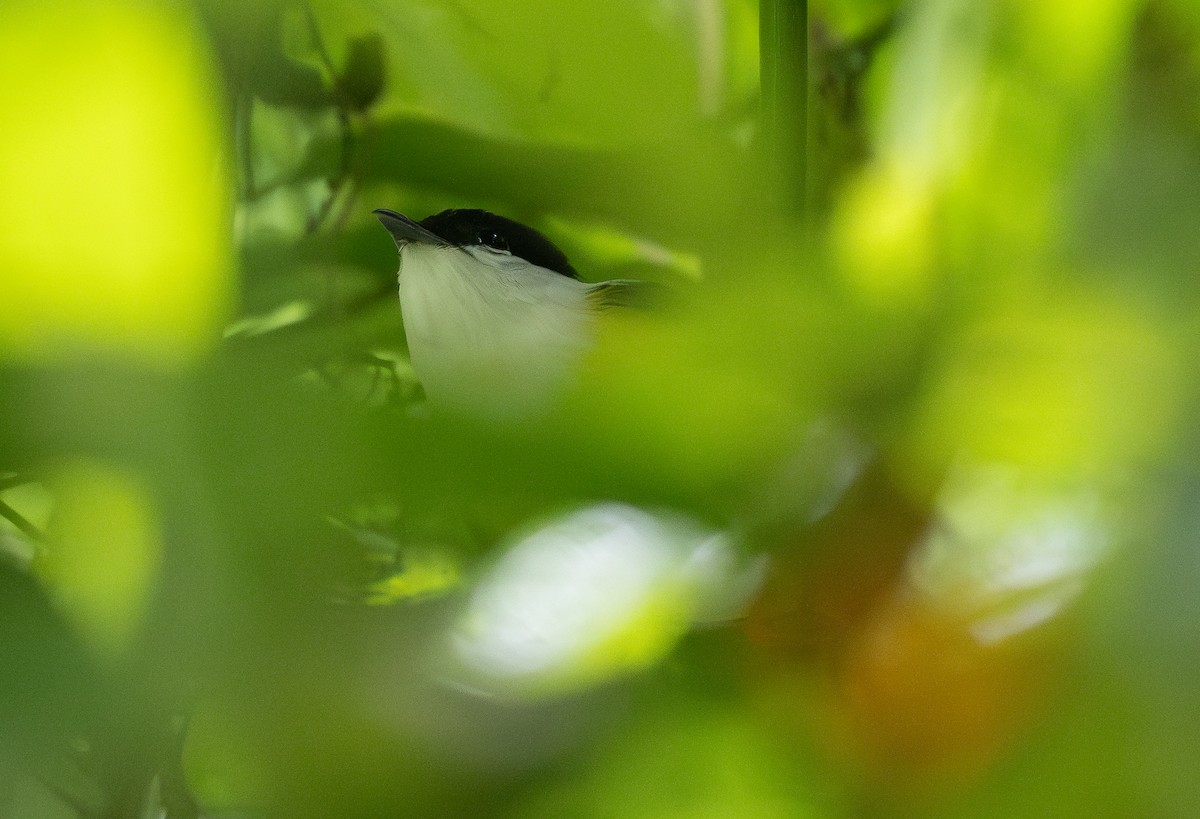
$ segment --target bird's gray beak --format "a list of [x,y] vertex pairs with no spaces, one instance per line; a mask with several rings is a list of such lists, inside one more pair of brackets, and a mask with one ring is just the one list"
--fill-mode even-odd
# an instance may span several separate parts
[[386,209],[377,209],[373,211],[398,244],[403,244],[412,242],[442,246],[450,244],[411,219],[394,211]]

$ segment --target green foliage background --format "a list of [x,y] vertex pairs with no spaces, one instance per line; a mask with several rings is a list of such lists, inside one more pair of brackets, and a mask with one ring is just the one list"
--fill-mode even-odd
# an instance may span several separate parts
[[[1191,816],[1200,805],[1196,385],[1200,186],[1200,14],[1189,0],[812,0],[615,0],[602,4],[517,0],[52,2],[0,5],[0,189],[0,550],[0,816],[1138,816]],[[423,411],[396,301],[396,249],[370,213],[381,206],[419,217],[450,207],[484,207],[536,226],[561,245],[587,280],[634,277],[666,283],[676,295],[662,313],[614,323],[558,412],[535,422],[494,425]],[[468,605],[521,534],[579,507],[614,501],[729,538],[732,567],[703,593],[738,597],[738,610],[699,626],[702,591],[664,576],[624,610],[625,630],[518,692],[447,682],[439,665]]]

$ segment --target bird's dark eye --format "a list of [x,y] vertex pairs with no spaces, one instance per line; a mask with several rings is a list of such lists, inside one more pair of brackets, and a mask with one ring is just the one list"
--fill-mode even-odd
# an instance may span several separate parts
[[509,246],[505,237],[497,232],[489,230],[484,230],[479,235],[479,242],[494,249],[502,251],[509,251]]

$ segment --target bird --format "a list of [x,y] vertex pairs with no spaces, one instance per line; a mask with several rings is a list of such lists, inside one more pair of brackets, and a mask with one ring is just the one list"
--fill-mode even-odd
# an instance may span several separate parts
[[581,360],[594,343],[599,315],[610,309],[642,305],[653,299],[651,283],[625,279],[591,283],[583,281],[562,250],[537,230],[501,215],[478,209],[448,209],[417,221],[390,209],[373,210],[395,241],[399,254],[398,288],[403,325],[413,367],[431,407],[495,419],[518,419],[548,412],[576,376]]

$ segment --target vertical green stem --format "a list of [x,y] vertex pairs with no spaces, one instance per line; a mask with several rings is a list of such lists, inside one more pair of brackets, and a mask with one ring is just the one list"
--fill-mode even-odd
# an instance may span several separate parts
[[800,216],[804,210],[806,186],[808,89],[808,0],[760,0],[760,69],[762,130],[766,150],[768,177],[775,188],[778,200],[785,209]]

